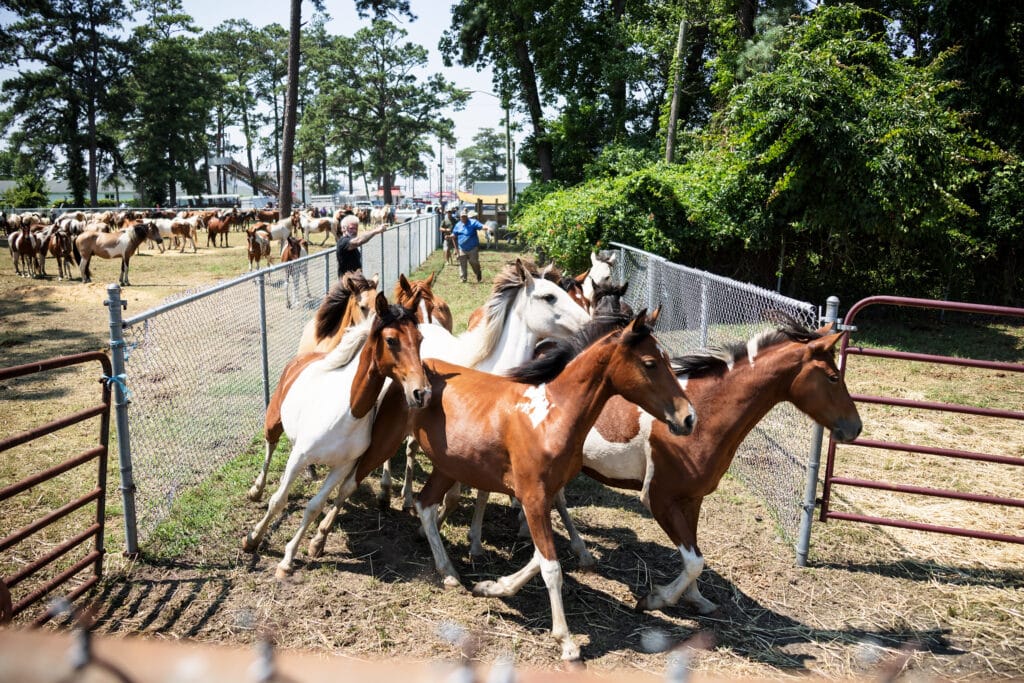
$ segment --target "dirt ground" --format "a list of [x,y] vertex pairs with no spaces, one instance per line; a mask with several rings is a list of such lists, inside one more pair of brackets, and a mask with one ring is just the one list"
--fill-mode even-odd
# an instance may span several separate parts
[[[563,533],[559,536],[566,614],[588,669],[612,675],[618,670],[664,673],[668,648],[695,644],[692,669],[715,676],[777,679],[815,674],[830,678],[894,675],[956,679],[1024,678],[1024,547],[839,522],[815,525],[808,568],[795,568],[793,547],[782,539],[768,511],[729,475],[701,510],[700,543],[708,564],[699,582],[703,594],[720,605],[719,612],[700,618],[681,606],[644,614],[633,611],[638,597],[679,574],[679,556],[632,492],[613,490],[579,477],[567,491],[572,516],[599,563],[595,572],[580,572]],[[550,625],[547,593],[538,577],[515,597],[502,600],[473,598],[466,589],[476,581],[514,572],[529,560],[533,547],[515,534],[519,524],[504,500],[490,506],[485,526],[485,559],[473,564],[468,557],[469,498],[445,531],[451,555],[462,576],[464,589],[444,589],[437,580],[427,543],[417,536],[418,521],[400,510],[398,501],[380,510],[367,484],[348,503],[320,561],[299,553],[299,570],[289,581],[275,582],[273,571],[314,487],[310,481],[292,491],[286,511],[255,556],[241,552],[241,540],[266,508],[244,498],[244,487],[227,475],[203,495],[227,497],[229,504],[213,525],[189,531],[186,544],[153,543],[136,562],[124,559],[111,541],[105,578],[93,595],[99,632],[246,644],[271,631],[281,647],[340,653],[361,658],[454,659],[464,652],[487,663],[509,655],[520,665],[558,668],[558,648],[546,635]],[[0,367],[106,345],[105,285],[31,281],[13,277],[6,262],[0,271]],[[197,255],[145,254],[132,262],[132,287],[126,290],[131,315],[146,310],[169,294],[245,271],[244,248],[201,249]],[[0,382],[0,437],[20,430],[24,424],[87,402],[80,377],[68,373],[30,396],[19,384]],[[948,433],[984,451],[991,433],[964,420],[925,428],[918,416],[864,413],[867,438],[894,438],[911,432]],[[999,391],[1016,411],[1024,409],[1022,378],[990,375],[973,378],[915,376],[897,383],[927,394],[933,384],[979,385],[977,395]],[[1024,436],[1018,424],[1005,429],[1000,452],[1024,458]],[[460,291],[453,270],[432,259],[428,266],[440,271],[438,291],[450,299]],[[991,474],[984,486],[1024,491],[1019,469]],[[885,472],[907,469],[901,458],[862,454],[851,461],[855,473],[874,457]],[[979,515],[981,526],[1008,525],[1007,532],[1024,533],[1022,518],[999,514]],[[872,393],[881,376],[891,380],[893,372],[868,365],[863,386],[850,386],[855,393]],[[255,472],[259,456],[255,448],[236,462],[236,473]],[[952,480],[950,465],[928,465],[921,476]],[[841,506],[865,512],[870,506],[854,496],[838,496]],[[1019,363],[1024,356],[1024,334],[1009,344]],[[482,258],[491,268],[508,254],[483,251]],[[0,465],[0,487],[13,479],[13,465]],[[117,267],[107,264],[94,281],[112,281]],[[961,507],[951,513],[962,520],[974,514]],[[108,512],[108,524],[120,524],[116,508]],[[278,473],[286,457],[280,450],[274,464]]]

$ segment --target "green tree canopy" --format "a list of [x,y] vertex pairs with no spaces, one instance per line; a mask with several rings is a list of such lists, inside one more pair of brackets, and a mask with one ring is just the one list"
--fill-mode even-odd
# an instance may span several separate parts
[[506,144],[505,135],[491,128],[485,128],[480,130],[473,136],[471,145],[457,152],[460,168],[459,173],[461,186],[469,188],[474,180],[489,181],[501,180],[506,178]]

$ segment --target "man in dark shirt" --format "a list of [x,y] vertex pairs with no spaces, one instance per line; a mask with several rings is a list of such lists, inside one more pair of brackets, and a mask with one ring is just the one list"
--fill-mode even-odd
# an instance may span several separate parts
[[376,229],[368,231],[362,234],[358,234],[359,220],[356,216],[350,214],[343,217],[339,228],[341,235],[337,241],[336,248],[336,254],[338,262],[338,277],[340,278],[344,273],[362,268],[360,246],[375,236],[381,234],[386,230],[386,226],[383,225]]

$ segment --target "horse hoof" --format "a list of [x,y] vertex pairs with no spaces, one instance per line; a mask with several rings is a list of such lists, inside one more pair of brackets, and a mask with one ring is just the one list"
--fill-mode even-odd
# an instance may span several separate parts
[[283,581],[289,579],[295,571],[291,567],[286,568],[279,565],[275,571],[275,579],[279,581]]
[[255,487],[251,487],[247,494],[247,497],[250,501],[257,502],[261,501],[262,493],[262,489]]
[[318,558],[322,556],[326,541],[326,537],[315,536],[310,542],[308,548],[308,555],[312,558]]
[[461,588],[461,583],[458,577],[453,575],[448,575],[442,578],[442,582],[443,586],[447,589]]
[[242,544],[242,548],[244,552],[255,552],[258,545],[258,541],[251,535],[247,535]]
[[597,562],[593,555],[588,551],[584,551],[579,557],[578,569],[585,572],[592,572],[596,569]]
[[571,640],[562,641],[562,652],[561,659],[564,661],[576,662],[580,660],[580,651],[578,646]]

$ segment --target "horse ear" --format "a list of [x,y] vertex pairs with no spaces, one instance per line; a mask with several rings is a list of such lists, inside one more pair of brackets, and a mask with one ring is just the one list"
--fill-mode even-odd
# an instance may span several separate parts
[[647,320],[647,325],[653,328],[657,321],[660,316],[661,307],[659,305],[653,312],[648,315]]
[[516,258],[516,268],[519,278],[527,285],[531,285],[533,282],[533,278],[529,271],[525,266],[521,258]]
[[379,292],[375,300],[375,310],[378,317],[383,318],[389,311],[389,304],[386,297],[383,292]]
[[592,265],[592,266],[596,266],[600,261],[596,253],[592,251],[590,254],[590,258]]
[[838,333],[828,334],[820,338],[815,340],[809,345],[814,352],[833,353],[835,346],[843,336],[845,332],[836,332]]
[[372,278],[369,278],[368,282],[372,284],[374,290],[379,286],[380,277],[380,273],[375,273]]
[[402,291],[407,294],[412,294],[412,289],[410,284],[404,273],[401,273],[399,279],[399,285]]
[[434,281],[436,275],[436,271],[432,271],[430,275],[427,279],[425,284],[429,287],[431,287]]
[[590,270],[589,268],[581,274],[574,277],[574,281],[578,284],[582,285],[585,280],[589,274]]
[[822,336],[826,336],[832,332],[835,326],[835,321],[830,322],[816,330],[817,333]]

